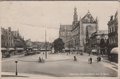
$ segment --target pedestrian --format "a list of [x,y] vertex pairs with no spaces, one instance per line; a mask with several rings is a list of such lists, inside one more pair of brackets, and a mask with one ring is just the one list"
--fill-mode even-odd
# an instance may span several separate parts
[[97,58],[97,62],[100,62],[101,61],[101,57],[99,55]]
[[99,55],[99,61],[101,61],[101,57]]
[[92,58],[90,56],[90,64],[92,64]]
[[75,55],[74,57],[74,61],[77,61],[77,59]]
[[42,60],[40,56],[39,58],[39,62],[42,62]]
[[89,64],[92,64],[92,59],[91,56],[88,60]]

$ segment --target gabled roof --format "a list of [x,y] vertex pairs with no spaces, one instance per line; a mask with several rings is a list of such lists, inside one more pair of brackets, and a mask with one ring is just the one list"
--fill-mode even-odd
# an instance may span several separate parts
[[97,22],[95,20],[89,11],[88,12],[82,19],[82,22],[87,23],[92,23]]

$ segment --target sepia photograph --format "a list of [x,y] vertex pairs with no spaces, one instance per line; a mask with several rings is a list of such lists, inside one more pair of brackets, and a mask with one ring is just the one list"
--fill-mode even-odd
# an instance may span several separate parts
[[46,78],[51,77],[54,79],[62,77],[69,78],[83,78],[87,77],[87,78],[91,77],[96,78],[118,78],[119,65],[118,58],[118,23],[119,5],[119,1],[0,1],[0,15],[1,37],[1,77],[4,79],[6,78],[11,79],[27,78],[27,79],[35,77],[40,78]]

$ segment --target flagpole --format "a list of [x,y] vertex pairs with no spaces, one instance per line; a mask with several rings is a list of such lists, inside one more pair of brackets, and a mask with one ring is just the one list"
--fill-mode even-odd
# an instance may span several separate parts
[[45,27],[45,57],[47,60],[47,39],[46,36],[47,38],[46,29],[46,25]]

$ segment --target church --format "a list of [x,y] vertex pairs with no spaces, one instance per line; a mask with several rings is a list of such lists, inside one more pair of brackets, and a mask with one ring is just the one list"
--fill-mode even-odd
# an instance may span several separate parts
[[[70,29],[69,33],[70,31],[69,36],[70,39],[65,40],[67,38],[66,36],[67,30],[66,32],[67,28],[66,27],[65,31],[63,31],[62,30],[62,34],[64,32],[64,35],[65,35],[64,38],[65,48],[70,48],[74,50],[85,51],[86,45],[91,36],[91,34],[98,31],[98,22],[97,18],[98,17],[94,18],[93,17],[89,11],[87,12],[85,16],[81,18],[80,16],[78,21],[78,19],[77,8],[74,8],[73,21],[71,25],[69,25],[69,31]],[[61,30],[59,30],[59,36],[61,39]],[[64,25],[60,25],[60,29],[61,27],[64,28],[62,27],[66,25]],[[68,27],[67,24],[66,26]]]

